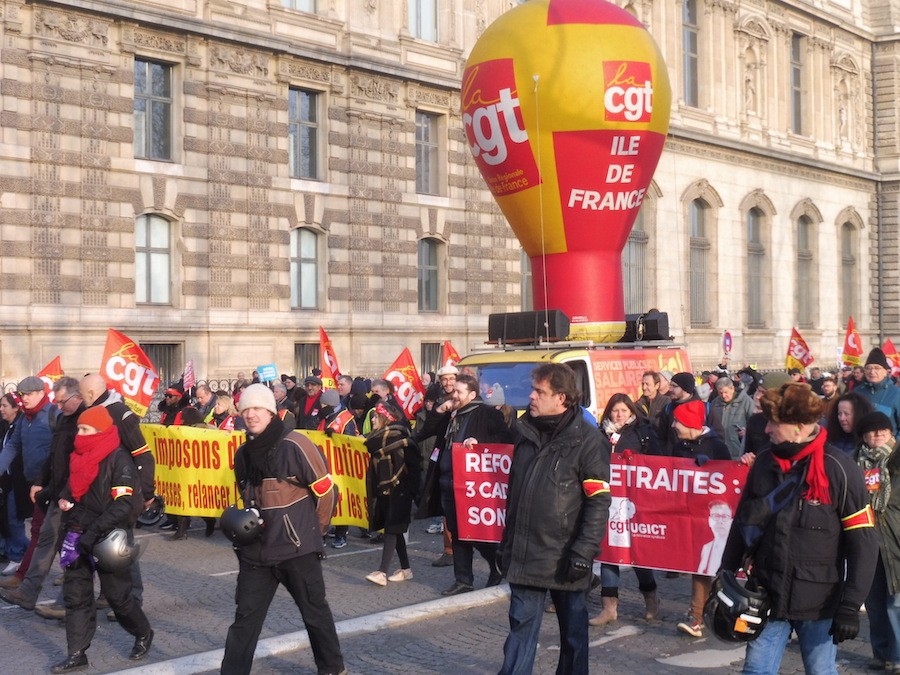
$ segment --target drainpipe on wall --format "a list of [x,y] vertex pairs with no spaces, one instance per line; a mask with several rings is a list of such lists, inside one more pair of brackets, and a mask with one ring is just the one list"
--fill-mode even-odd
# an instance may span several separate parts
[[878,165],[878,141],[877,108],[876,66],[875,61],[876,44],[873,39],[871,46],[871,65],[872,83],[873,157],[876,176],[875,190],[876,208],[876,225],[877,229],[876,240],[877,308],[877,321],[879,345],[883,344],[884,340],[883,319],[884,312],[883,307],[883,258],[882,187],[882,180]]

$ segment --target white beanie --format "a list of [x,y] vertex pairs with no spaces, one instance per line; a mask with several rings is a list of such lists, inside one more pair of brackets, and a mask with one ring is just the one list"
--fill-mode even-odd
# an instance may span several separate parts
[[250,408],[259,408],[267,410],[273,413],[273,415],[277,414],[277,409],[275,399],[271,390],[264,384],[257,383],[249,386],[242,391],[240,397],[238,407],[241,413]]

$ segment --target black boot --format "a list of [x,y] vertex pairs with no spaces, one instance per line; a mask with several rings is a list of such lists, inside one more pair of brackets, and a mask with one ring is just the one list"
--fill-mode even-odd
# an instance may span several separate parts
[[208,517],[203,519],[206,524],[206,528],[205,535],[207,538],[213,535],[215,531],[216,527],[216,519]]
[[190,516],[179,516],[177,519],[177,528],[172,537],[173,540],[182,540],[187,538],[187,531],[190,521]]
[[86,654],[84,650],[79,650],[72,653],[63,661],[54,665],[51,669],[51,673],[67,673],[82,670],[87,668],[89,664]]
[[146,636],[136,638],[133,648],[129,656],[129,659],[134,661],[142,659],[147,655],[152,643],[154,635],[152,628]]

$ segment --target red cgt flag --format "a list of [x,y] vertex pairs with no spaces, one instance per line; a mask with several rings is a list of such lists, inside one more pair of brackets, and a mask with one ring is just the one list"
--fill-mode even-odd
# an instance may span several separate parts
[[184,391],[187,392],[191,390],[196,384],[196,379],[192,360],[188,360],[182,375],[182,382]]
[[460,359],[460,357],[457,351],[449,341],[444,341],[442,351],[441,367],[448,366],[455,366]]
[[160,380],[151,361],[137,343],[121,333],[109,328],[100,371],[110,388],[121,394],[126,405],[141,418],[146,414]]
[[405,348],[395,361],[383,375],[383,379],[389,381],[394,385],[395,391],[394,396],[400,404],[408,419],[412,419],[423,404],[425,393],[421,378],[408,348]]
[[60,379],[65,374],[62,368],[60,357],[57,356],[35,375],[45,383],[45,391],[52,403],[55,399],[52,389],[54,383]]
[[808,345],[799,333],[796,328],[793,328],[786,357],[786,369],[798,368],[802,370],[809,366],[814,360],[810,352]]
[[900,370],[900,355],[898,352],[891,339],[888,338],[884,341],[882,349],[890,363],[892,367],[891,370],[893,374]]
[[336,388],[336,380],[341,374],[336,356],[330,339],[324,329],[320,326],[320,361],[321,377],[324,389],[332,389]]
[[841,358],[843,365],[857,366],[862,365],[863,348],[860,336],[855,326],[852,316],[850,316],[848,322]]

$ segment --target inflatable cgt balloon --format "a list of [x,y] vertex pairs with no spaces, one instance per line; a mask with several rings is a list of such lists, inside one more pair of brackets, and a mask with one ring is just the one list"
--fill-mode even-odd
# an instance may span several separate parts
[[617,341],[625,332],[621,254],[661,154],[669,122],[670,90],[665,64],[653,38],[631,14],[603,0],[530,0],[499,17],[478,39],[467,62],[462,84],[462,112],[467,140],[481,173],[532,262],[535,309],[561,309],[571,320],[570,338],[609,342]]

